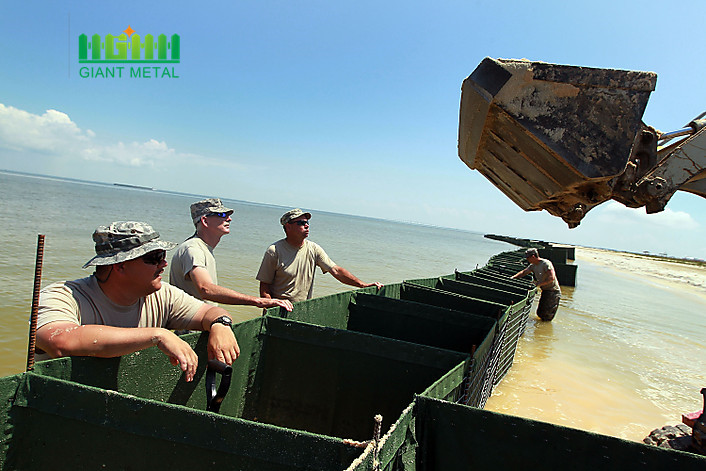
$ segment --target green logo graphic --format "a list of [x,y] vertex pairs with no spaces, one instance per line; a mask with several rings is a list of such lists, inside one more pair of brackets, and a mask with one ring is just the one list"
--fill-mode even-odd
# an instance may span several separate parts
[[106,34],[104,42],[99,34],[92,34],[90,42],[86,34],[79,35],[79,63],[91,64],[120,63],[136,64],[155,63],[180,63],[180,36],[172,33],[169,42],[166,35],[160,33],[156,38],[151,34],[147,34],[142,37],[129,26],[119,35]]

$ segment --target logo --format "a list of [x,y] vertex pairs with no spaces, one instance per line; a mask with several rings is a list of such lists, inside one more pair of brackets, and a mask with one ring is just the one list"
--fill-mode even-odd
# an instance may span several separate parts
[[[169,38],[164,34],[157,35],[147,34],[143,37],[129,26],[120,35],[106,34],[104,39],[98,34],[94,34],[89,38],[85,33],[78,36],[78,62],[85,65],[79,68],[79,74],[81,78],[179,78],[176,72],[174,64],[180,64],[180,35],[172,34]],[[105,64],[125,64],[120,66]]]

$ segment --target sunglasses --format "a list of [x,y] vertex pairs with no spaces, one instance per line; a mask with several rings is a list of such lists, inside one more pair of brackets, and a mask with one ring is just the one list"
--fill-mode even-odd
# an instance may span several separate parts
[[291,224],[295,224],[301,226],[309,225],[309,220],[298,220],[296,221],[292,221]]
[[216,216],[224,219],[228,217],[228,213],[224,212],[212,212],[214,213],[209,213],[208,216]]
[[162,250],[156,250],[158,251],[153,251],[146,254],[140,257],[144,263],[152,265],[159,265],[165,260],[166,256],[166,251]]

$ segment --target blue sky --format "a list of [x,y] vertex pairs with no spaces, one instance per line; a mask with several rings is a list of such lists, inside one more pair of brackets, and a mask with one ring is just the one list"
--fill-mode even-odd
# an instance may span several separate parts
[[[121,182],[251,201],[617,249],[706,258],[706,200],[679,191],[663,213],[651,216],[610,201],[592,210],[577,229],[569,230],[561,220],[545,213],[524,213],[481,175],[467,168],[457,156],[458,113],[461,83],[485,57],[519,58],[574,65],[654,71],[659,78],[643,119],[660,130],[678,129],[706,109],[706,62],[697,45],[703,34],[706,3],[686,1],[669,8],[662,2],[528,2],[512,1],[420,2],[216,1],[197,6],[192,2],[25,2],[0,3],[0,168],[109,182]],[[129,25],[140,34],[180,34],[182,62],[176,66],[178,79],[83,79],[78,75],[77,46],[79,34],[118,34]]]

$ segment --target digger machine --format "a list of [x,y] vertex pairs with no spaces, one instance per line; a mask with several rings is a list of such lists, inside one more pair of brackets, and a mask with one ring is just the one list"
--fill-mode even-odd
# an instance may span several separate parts
[[[645,207],[647,214],[662,212],[676,191],[686,191],[706,198],[706,111],[678,130],[663,133],[641,121],[650,95],[655,88],[657,75],[651,72],[582,67],[524,60],[485,58],[463,83],[460,110],[458,146],[459,157],[472,169],[477,170],[525,211],[545,211],[564,220],[570,228],[575,228],[593,207],[612,199],[632,208]],[[706,455],[706,415],[705,410],[691,422],[693,447]],[[706,387],[701,390],[706,408]]]

